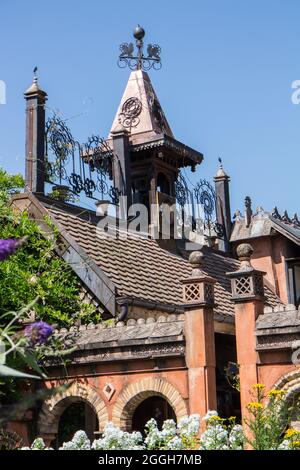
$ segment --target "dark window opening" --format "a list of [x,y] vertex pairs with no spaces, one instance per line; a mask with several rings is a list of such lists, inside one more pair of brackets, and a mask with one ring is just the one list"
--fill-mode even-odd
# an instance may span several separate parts
[[229,364],[236,364],[237,360],[236,351],[236,341],[234,335],[220,334],[216,333],[215,336],[216,358],[216,376],[217,398],[217,410],[220,417],[224,418],[228,418],[235,415],[237,423],[241,421],[240,394],[238,390],[234,387],[239,385],[233,382],[228,375],[228,368]]
[[142,204],[146,206],[147,208],[149,205],[149,191],[148,182],[146,177],[142,178],[139,178],[135,179],[132,183],[132,200],[134,204]]
[[300,302],[300,261],[298,260],[296,261],[292,261],[288,263],[288,280],[289,298],[289,302],[293,304],[297,307],[299,306]]
[[168,195],[171,195],[170,190],[170,183],[168,179],[165,174],[161,173],[159,173],[157,177],[157,191],[161,192]]

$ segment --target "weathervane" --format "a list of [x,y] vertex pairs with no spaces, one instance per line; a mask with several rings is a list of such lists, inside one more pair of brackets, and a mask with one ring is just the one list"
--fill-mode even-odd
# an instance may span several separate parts
[[33,70],[34,78],[34,82],[36,83],[38,78],[37,74],[38,70],[38,68],[36,65]]
[[136,40],[137,53],[138,54],[134,55],[134,45],[132,42],[128,43],[122,43],[120,46],[120,52],[118,63],[119,68],[124,68],[127,66],[132,70],[143,70],[147,71],[152,68],[158,70],[162,67],[160,55],[161,49],[159,45],[155,44],[148,44],[147,49],[147,56],[144,55],[143,50],[144,44],[143,39],[145,35],[145,30],[138,24],[134,30],[133,35]]

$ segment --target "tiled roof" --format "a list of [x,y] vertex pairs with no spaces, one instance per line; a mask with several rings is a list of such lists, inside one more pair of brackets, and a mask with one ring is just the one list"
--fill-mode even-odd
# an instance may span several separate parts
[[260,210],[255,214],[251,216],[251,221],[248,227],[244,218],[240,213],[236,218],[233,228],[230,240],[233,242],[265,236],[270,236],[274,230],[280,233],[294,242],[298,245],[300,245],[300,224],[296,215],[295,215],[293,220],[289,218],[285,211],[285,216],[280,216],[277,210],[272,213],[265,211],[261,208],[259,208]]
[[[97,228],[96,224],[76,214],[53,205],[45,205],[50,213],[61,226],[85,251],[104,272],[117,287],[118,295],[162,304],[175,305],[182,305],[182,289],[181,280],[191,275],[191,266],[183,256],[173,254],[160,247],[156,240],[147,238],[141,235],[131,234],[126,237],[120,235],[119,239],[106,235]],[[226,272],[238,270],[239,261],[225,256],[208,249],[205,252],[203,271],[217,280],[215,287],[215,297],[217,305],[216,311],[221,314],[234,315],[234,306],[231,300],[230,282],[226,276]],[[278,299],[270,290],[266,288],[267,304],[274,306],[279,303]]]
[[264,309],[264,313],[260,315],[256,321],[256,332],[257,344],[256,346],[257,350],[292,349],[297,350],[300,345],[300,312],[294,305],[290,304],[284,307],[277,306],[277,307],[273,309],[269,307]]

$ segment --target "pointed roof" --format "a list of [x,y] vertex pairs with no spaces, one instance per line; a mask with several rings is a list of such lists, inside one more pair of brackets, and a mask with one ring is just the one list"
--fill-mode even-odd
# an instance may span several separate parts
[[113,133],[120,131],[120,125],[128,131],[132,143],[137,143],[149,140],[158,135],[164,134],[170,137],[174,137],[150,80],[148,74],[141,70],[136,70],[131,73],[126,87],[108,137],[110,139]]
[[30,97],[28,96],[39,94],[43,96],[47,97],[47,93],[41,89],[38,83],[38,79],[37,76],[34,76],[33,82],[29,88],[24,92],[24,96],[26,97]]

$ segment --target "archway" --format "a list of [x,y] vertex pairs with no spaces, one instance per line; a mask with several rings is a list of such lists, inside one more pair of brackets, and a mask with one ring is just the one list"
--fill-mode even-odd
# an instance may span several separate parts
[[150,377],[128,385],[120,395],[117,400],[113,410],[113,417],[112,417],[114,424],[129,432],[132,431],[134,414],[140,404],[150,397],[159,397],[165,400],[171,407],[175,415],[177,421],[181,418],[188,415],[186,403],[177,389],[171,384],[164,379],[156,377]]
[[89,406],[87,410],[91,409],[97,418],[98,429],[96,430],[102,431],[105,425],[108,421],[108,416],[105,404],[101,397],[89,384],[85,383],[75,382],[62,393],[57,393],[49,399],[44,402],[38,421],[38,435],[49,442],[56,438],[59,430],[59,423],[62,415],[70,405],[77,403],[83,403]]
[[132,420],[132,431],[139,431],[143,433],[145,428],[145,424],[152,418],[156,420],[159,429],[161,429],[164,421],[168,419],[172,419],[176,422],[176,416],[174,411],[172,407],[164,397],[158,395],[154,395],[149,397],[144,400],[138,405],[133,413]]
[[291,421],[290,425],[296,430],[300,430],[299,408],[300,392],[300,368],[296,368],[298,369],[288,373],[283,376],[274,384],[273,389],[283,390],[286,392],[285,396],[285,400],[288,402],[290,407],[295,407],[292,414]]
[[84,430],[91,441],[95,439],[95,434],[99,429],[99,425],[97,416],[90,404],[81,399],[75,399],[75,401],[70,403],[63,411],[59,419],[58,426],[58,430],[54,445],[57,449],[65,442],[70,441],[73,437],[76,431],[80,430]]

